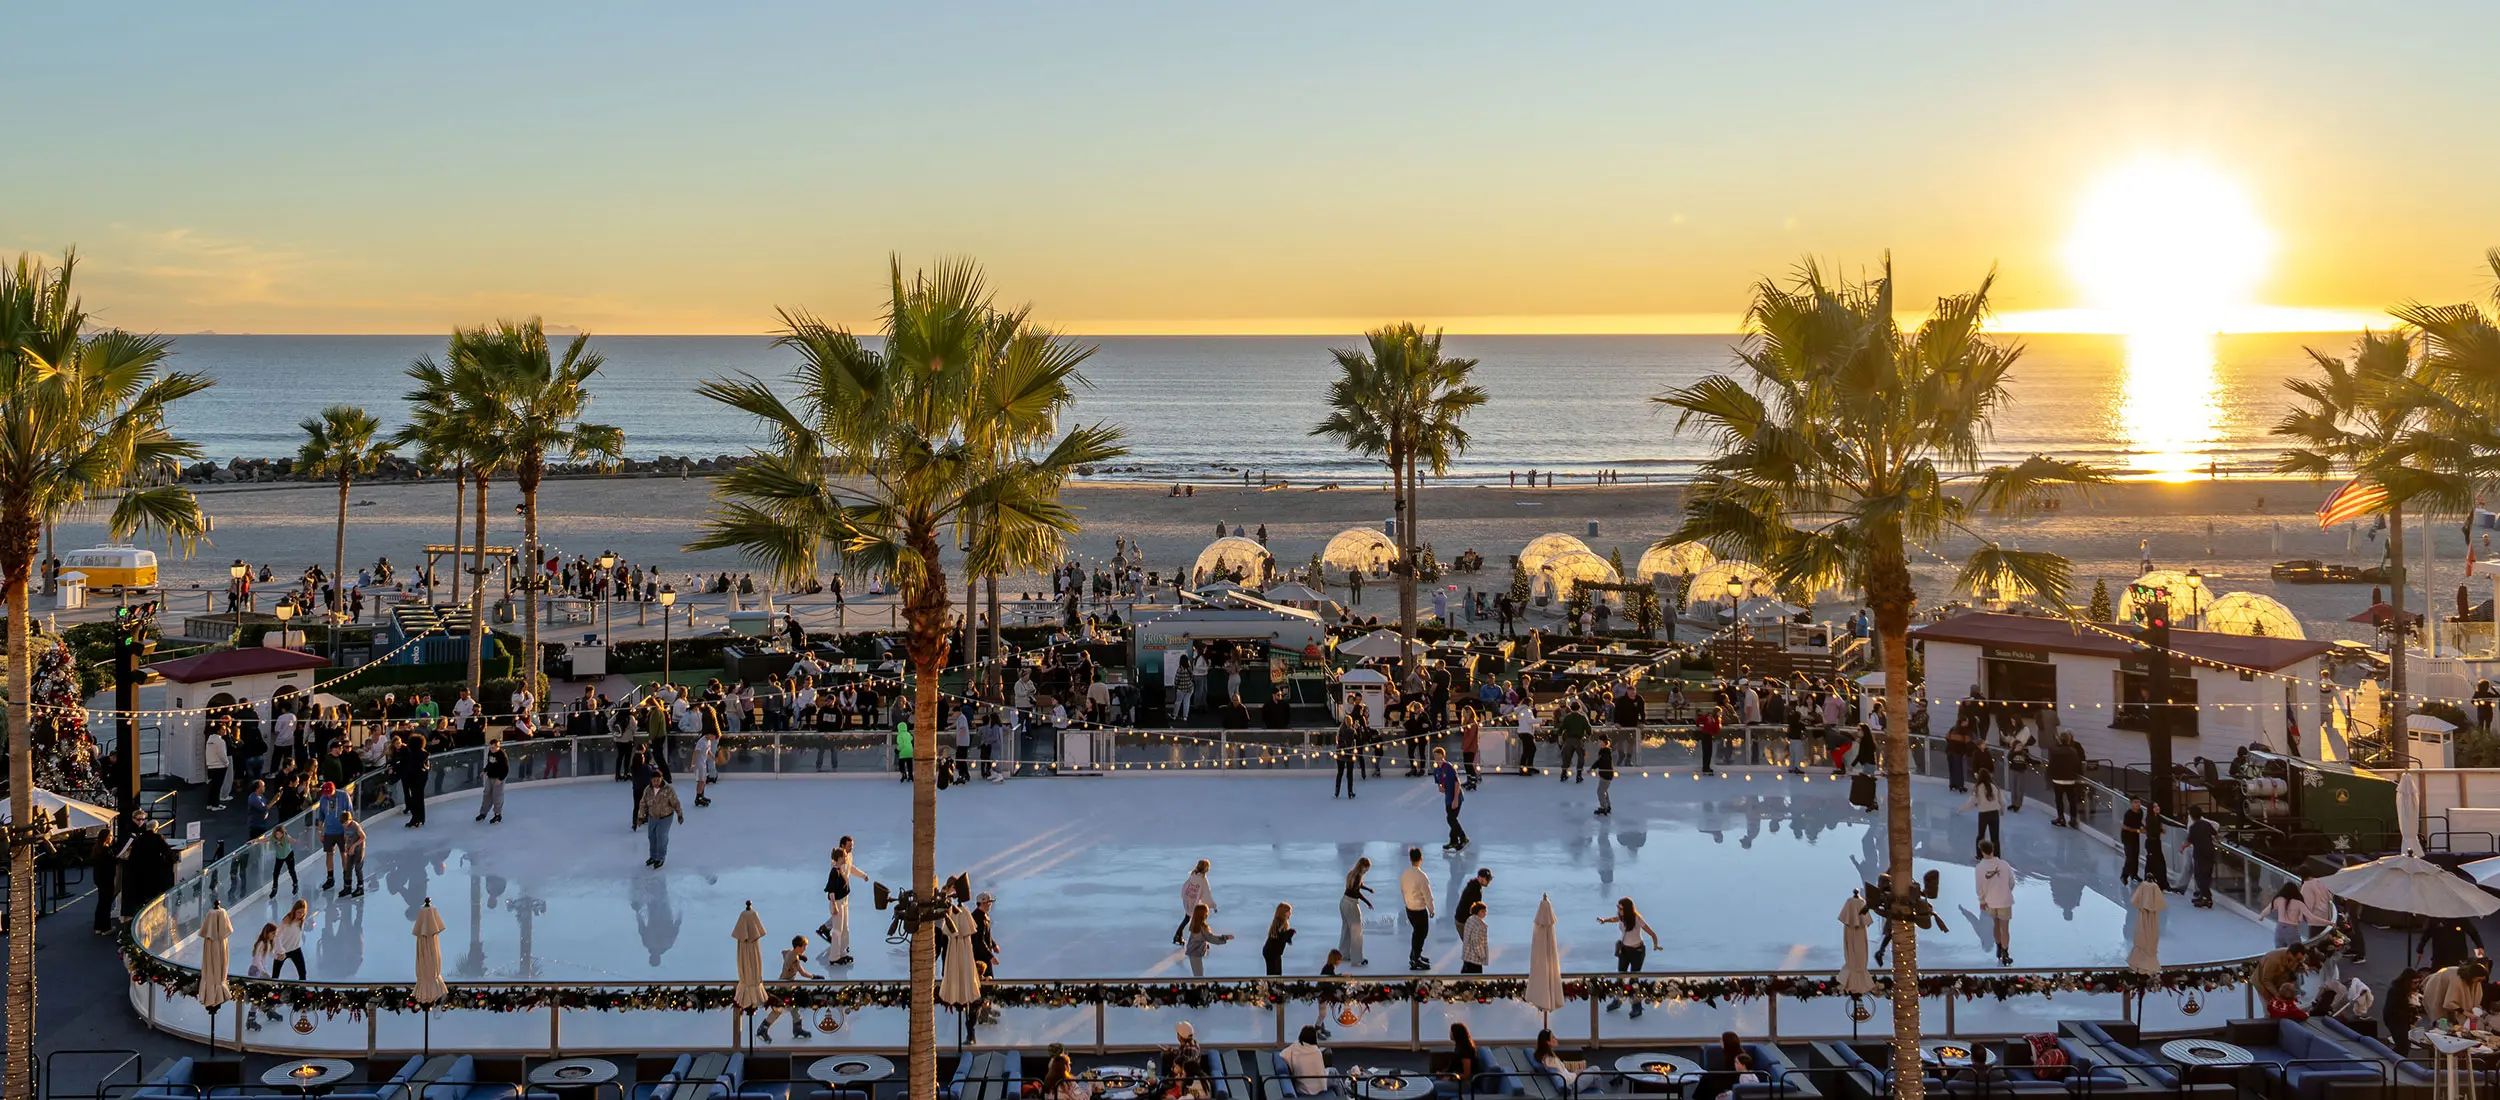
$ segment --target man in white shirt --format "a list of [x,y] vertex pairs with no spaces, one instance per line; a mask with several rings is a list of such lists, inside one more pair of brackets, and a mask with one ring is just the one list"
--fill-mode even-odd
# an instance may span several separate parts
[[1997,855],[1995,844],[1983,841],[1979,847],[1980,860],[1975,867],[1975,884],[1979,904],[1992,920],[2000,964],[2011,967],[2010,944],[2010,923],[2014,898],[2015,872],[2008,863]]
[[536,700],[534,694],[525,687],[514,690],[511,699],[511,711],[514,716],[530,715],[535,721],[536,713]]
[[1090,719],[1099,722],[1106,722],[1110,720],[1110,707],[1112,699],[1111,688],[1107,681],[1097,678],[1089,685],[1086,691]]
[[478,708],[475,700],[467,689],[463,688],[452,706],[452,714],[455,719],[455,729],[465,732],[470,726]]
[[1208,874],[1211,868],[1210,860],[1201,859],[1196,862],[1192,873],[1185,881],[1181,891],[1181,922],[1176,928],[1173,939],[1174,944],[1184,943],[1190,920],[1196,905],[1205,905],[1211,918],[1217,910],[1212,894]]
[[296,753],[298,720],[292,709],[279,708],[272,721],[271,744],[278,758],[284,760],[300,759]]
[[1316,1096],[1330,1092],[1331,1082],[1324,1052],[1318,1045],[1318,1028],[1312,1025],[1304,1025],[1297,1042],[1281,1049],[1279,1055],[1293,1081],[1295,1094],[1303,1096]]
[[1409,967],[1412,971],[1428,969],[1431,961],[1422,954],[1434,909],[1434,902],[1430,880],[1420,865],[1423,857],[1421,848],[1409,848],[1409,866],[1401,875],[1400,888],[1408,922],[1411,930]]

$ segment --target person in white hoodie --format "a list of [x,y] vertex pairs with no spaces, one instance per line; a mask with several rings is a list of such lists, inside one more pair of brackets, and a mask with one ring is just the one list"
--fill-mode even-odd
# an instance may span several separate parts
[[1196,862],[1192,872],[1185,881],[1181,890],[1182,918],[1174,933],[1173,944],[1183,945],[1197,907],[1204,906],[1210,915],[1217,911],[1208,876],[1211,866],[1210,860],[1201,859]]
[[1982,842],[1979,847],[1979,860],[1975,867],[1976,896],[1984,912],[1991,918],[2000,964],[2010,967],[2013,963],[2010,953],[2010,925],[2013,907],[2015,872],[2008,863],[1997,855],[1994,844]]
[[1409,969],[1424,970],[1430,968],[1431,962],[1423,953],[1435,907],[1431,884],[1428,876],[1421,867],[1422,850],[1413,846],[1409,850],[1409,866],[1401,875],[1400,888],[1407,919],[1411,929]]

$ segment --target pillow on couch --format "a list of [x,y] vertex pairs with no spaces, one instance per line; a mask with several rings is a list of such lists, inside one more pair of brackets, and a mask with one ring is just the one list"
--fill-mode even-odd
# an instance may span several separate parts
[[2049,1081],[2061,1080],[2067,1077],[2070,1069],[2067,1053],[2059,1044],[2056,1035],[2043,1033],[2026,1036],[2034,1072],[2039,1079]]

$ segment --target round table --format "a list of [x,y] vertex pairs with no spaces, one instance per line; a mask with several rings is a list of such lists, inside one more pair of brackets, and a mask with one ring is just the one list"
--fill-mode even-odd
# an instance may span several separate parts
[[824,1057],[812,1062],[806,1072],[811,1079],[833,1086],[887,1079],[893,1075],[895,1068],[891,1061],[883,1057],[865,1054],[844,1054]]
[[1612,1068],[1637,1091],[1665,1091],[1679,1088],[1687,1081],[1705,1072],[1701,1065],[1690,1059],[1663,1053],[1637,1053],[1619,1057]]
[[1401,1070],[1369,1070],[1351,1080],[1351,1093],[1362,1100],[1415,1100],[1432,1097],[1434,1090],[1434,1081],[1429,1075]]
[[2160,1049],[2164,1056],[2185,1065],[2222,1066],[2245,1065],[2255,1060],[2251,1052],[2234,1044],[2211,1039],[2190,1038],[2168,1041]]
[[544,1088],[560,1096],[590,1092],[617,1079],[620,1070],[612,1061],[595,1058],[565,1058],[541,1063],[530,1070],[527,1080],[530,1085]]
[[262,1074],[261,1083],[267,1086],[294,1090],[303,1096],[325,1091],[351,1076],[355,1068],[351,1062],[333,1058],[308,1058],[288,1061],[272,1067]]
[[1154,1072],[1144,1067],[1125,1065],[1105,1065],[1084,1070],[1080,1078],[1095,1085],[1095,1095],[1105,1100],[1131,1100],[1143,1094],[1154,1082]]
[[1973,1042],[1954,1039],[1931,1039],[1920,1042],[1922,1062],[1948,1069],[1965,1069],[1984,1065],[1987,1059],[1984,1048]]

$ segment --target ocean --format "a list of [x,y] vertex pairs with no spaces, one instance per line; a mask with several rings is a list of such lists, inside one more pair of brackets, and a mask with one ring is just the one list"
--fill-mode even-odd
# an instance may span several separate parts
[[[2029,336],[1988,449],[1992,459],[2040,453],[2095,461],[2130,477],[2182,477],[2266,471],[2281,448],[2266,433],[2285,408],[2284,379],[2312,371],[2305,346],[2342,355],[2353,341],[2349,334],[2150,338],[2076,335]],[[1126,480],[1237,480],[1244,469],[1295,479],[1376,476],[1377,468],[1307,433],[1324,415],[1323,392],[1335,369],[1327,349],[1358,343],[1353,337],[1100,337],[1072,418],[1123,426],[1132,455],[1097,476]],[[1444,353],[1478,358],[1477,378],[1490,400],[1467,421],[1473,444],[1452,470],[1452,480],[1498,482],[1529,469],[1575,475],[1605,468],[1633,480],[1687,475],[1708,452],[1706,439],[1682,434],[1650,398],[1731,364],[1735,336],[1476,336],[1448,338]],[[172,426],[214,460],[293,454],[302,436],[297,421],[330,403],[362,404],[394,427],[400,422],[409,360],[443,352],[443,337],[194,335],[177,338],[175,363],[218,379],[215,388],[178,404]],[[795,360],[767,337],[593,337],[607,364],[595,384],[594,419],[622,428],[630,457],[738,455],[762,440],[753,422],[692,392],[698,381],[742,370],[777,379]]]

